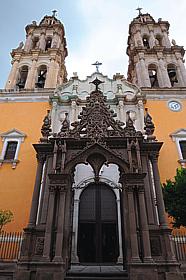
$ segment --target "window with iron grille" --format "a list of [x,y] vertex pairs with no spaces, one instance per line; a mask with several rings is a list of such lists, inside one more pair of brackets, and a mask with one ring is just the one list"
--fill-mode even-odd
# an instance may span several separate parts
[[180,147],[182,154],[183,159],[186,159],[186,141],[179,141]]
[[13,160],[15,157],[15,155],[18,143],[17,141],[8,141],[6,150],[4,158],[6,160]]

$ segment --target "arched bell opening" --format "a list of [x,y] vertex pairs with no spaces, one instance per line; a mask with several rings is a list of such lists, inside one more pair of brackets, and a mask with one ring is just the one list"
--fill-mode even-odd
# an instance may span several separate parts
[[151,63],[148,67],[149,78],[151,86],[151,88],[157,88],[159,87],[158,76],[158,71],[156,65],[152,64]]
[[142,39],[143,40],[143,44],[145,48],[150,49],[149,40],[149,36],[148,35],[144,35]]
[[35,83],[36,88],[43,88],[45,87],[45,83],[47,74],[47,66],[45,65],[41,65],[38,70],[37,76],[37,80],[36,85]]
[[167,71],[170,81],[172,87],[176,86],[178,85],[178,81],[176,67],[174,64],[169,64],[167,67]]
[[20,90],[25,88],[25,86],[28,74],[28,67],[29,66],[26,65],[22,66],[19,70],[18,77],[16,85]]
[[82,193],[80,197],[79,216],[78,231],[78,235],[77,250],[80,263],[116,263],[119,255],[119,246],[117,212],[117,208],[116,197],[112,189],[106,184],[99,182],[101,183],[92,183],[88,185]]

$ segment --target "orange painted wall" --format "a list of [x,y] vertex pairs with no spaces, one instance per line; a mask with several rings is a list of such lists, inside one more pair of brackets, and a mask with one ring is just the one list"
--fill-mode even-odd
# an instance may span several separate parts
[[[36,171],[36,160],[35,151],[32,145],[34,143],[38,143],[38,141],[41,136],[40,131],[43,119],[46,114],[47,109],[49,109],[49,103],[14,103],[0,104],[0,133],[5,132],[13,128],[15,128],[21,131],[27,135],[24,142],[21,145],[18,158],[20,161],[17,165],[16,169],[12,169],[11,164],[3,164],[0,168],[0,209],[8,209],[12,211],[14,215],[14,221],[4,227],[4,230],[9,231],[20,231],[27,225],[30,209],[35,177]],[[0,141],[0,152],[2,149],[2,141]]]
[[169,109],[167,105],[167,101],[148,100],[145,107],[147,107],[155,125],[155,134],[158,141],[164,142],[163,146],[160,152],[159,163],[160,175],[162,184],[167,179],[171,179],[175,176],[176,172],[176,168],[181,167],[177,160],[179,159],[176,144],[169,135],[181,128],[186,128],[186,108],[186,101],[182,101],[182,111],[178,112],[174,112]]
[[[7,231],[20,231],[27,225],[28,221],[36,171],[36,161],[35,152],[32,146],[33,143],[38,143],[39,138],[41,137],[40,130],[42,125],[42,121],[49,107],[49,103],[14,103],[0,104],[0,133],[5,132],[13,128],[15,128],[21,131],[27,135],[24,142],[21,146],[19,154],[19,162],[15,170],[11,168],[11,164],[3,164],[0,168],[0,209],[10,209],[14,214],[14,221],[3,228]],[[176,168],[180,166],[177,162],[178,158],[178,154],[175,142],[174,143],[169,135],[179,129],[186,127],[186,110],[182,110],[181,112],[173,112],[168,109],[167,101],[157,101],[149,100],[145,106],[149,108],[149,112],[152,117],[156,127],[155,134],[158,140],[165,142],[160,152],[159,164],[161,180],[163,182],[175,176]],[[186,108],[186,101],[182,102],[183,108]],[[2,149],[2,143],[0,140],[0,152]]]

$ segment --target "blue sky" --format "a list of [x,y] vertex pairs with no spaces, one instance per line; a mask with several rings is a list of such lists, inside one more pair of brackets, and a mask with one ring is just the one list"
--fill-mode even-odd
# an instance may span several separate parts
[[10,50],[18,46],[19,42],[25,40],[25,26],[35,20],[39,22],[45,14],[50,15],[53,8],[58,11],[58,17],[63,23],[65,27],[67,42],[68,53],[69,53],[66,63],[69,79],[73,72],[78,72],[79,77],[83,79],[95,70],[91,64],[98,60],[103,63],[100,70],[102,73],[112,77],[117,71],[127,76],[127,69],[128,59],[126,52],[129,22],[138,14],[135,10],[138,6],[143,7],[143,13],[148,12],[156,19],[161,18],[170,22],[170,39],[174,38],[178,45],[184,45],[186,48],[186,32],[185,34],[186,18],[185,14],[186,8],[186,0],[159,0],[151,1],[143,0],[139,1],[135,0],[127,1],[129,0],[54,0],[50,1],[42,0],[34,0],[30,1],[20,0],[7,0],[1,2],[0,32],[1,36],[0,51],[0,88],[4,88],[11,66]]

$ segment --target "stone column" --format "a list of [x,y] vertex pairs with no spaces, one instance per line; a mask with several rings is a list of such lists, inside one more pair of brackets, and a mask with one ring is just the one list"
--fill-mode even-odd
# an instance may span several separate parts
[[52,41],[51,48],[58,48],[59,46],[59,36],[57,32],[54,32],[53,38]]
[[45,33],[46,32],[42,32],[40,37],[39,44],[39,49],[43,50],[44,51],[46,46]]
[[[78,233],[78,223],[79,207],[79,197],[78,199],[74,199],[74,209],[73,222],[72,245],[72,262],[75,263],[79,263],[79,259],[77,255],[77,249]],[[78,191],[80,191],[75,189],[75,192],[74,196],[76,196],[76,192]]]
[[16,85],[16,81],[18,70],[19,61],[16,59],[17,60],[12,60],[12,66],[7,82],[5,86],[5,89],[13,89]]
[[56,88],[57,82],[57,78],[59,70],[59,66],[57,62],[56,62],[54,58],[51,58],[51,61],[49,65],[47,74],[45,84],[45,86],[43,87],[48,88]]
[[[127,186],[126,191],[127,189],[128,203],[129,221],[130,230],[130,234],[131,252],[131,262],[141,262],[141,261],[139,257],[138,241],[137,236],[136,220],[134,202],[134,198],[133,187],[131,186]],[[124,191],[123,192],[124,194]]]
[[32,34],[28,34],[27,37],[25,44],[24,49],[25,52],[29,52],[31,50],[32,46]]
[[60,128],[62,127],[59,126],[58,128],[58,120],[57,116],[58,104],[58,97],[55,98],[53,97],[54,100],[52,100],[52,104],[51,117],[51,124],[52,132],[54,133],[58,133]]
[[72,123],[76,121],[77,117],[76,119],[76,111],[77,107],[76,100],[71,100],[71,110],[72,108],[71,113],[71,121]]
[[[117,205],[118,221],[118,231],[119,247],[119,254],[117,262],[120,263],[124,262],[123,261],[122,243],[122,238],[121,223],[121,213],[120,208],[121,210],[120,204],[120,200],[121,199],[117,198],[116,203],[117,201]],[[118,197],[119,197],[119,192],[117,196]]]
[[144,262],[153,262],[153,260],[151,256],[151,252],[150,241],[148,225],[147,219],[146,208],[144,193],[144,186],[140,186],[139,185],[138,190],[139,205],[140,219],[141,232],[142,234],[143,246]]
[[151,194],[151,188],[152,190],[151,182],[149,177],[149,173],[148,158],[147,159],[146,155],[142,155],[142,159],[143,173],[144,171],[147,175],[146,177],[145,175],[144,182],[145,194],[146,198],[147,218],[149,224],[152,225],[156,224],[156,220],[154,218],[154,208],[155,206],[153,198]]
[[119,101],[119,107],[118,105],[119,109],[119,117],[120,121],[125,122],[126,120],[124,114],[124,108],[123,99],[119,99],[118,97]]
[[161,81],[159,85],[162,87],[166,87],[170,88],[171,86],[170,80],[168,75],[167,68],[166,69],[165,64],[162,58],[163,57],[159,58],[159,69],[160,73],[158,78],[160,79],[158,80],[162,80]]
[[59,186],[59,204],[58,213],[57,228],[56,243],[55,252],[55,256],[53,260],[53,262],[63,262],[62,255],[63,243],[64,229],[64,225],[65,207],[65,203],[66,191],[64,186]]
[[183,86],[186,86],[186,71],[185,66],[183,62],[181,56],[178,60],[178,66],[180,70],[183,82]]
[[33,58],[32,60],[32,64],[30,69],[29,70],[25,86],[25,89],[31,89],[35,88],[36,76],[35,78],[36,70],[37,59]]
[[144,109],[143,100],[138,100],[138,108],[137,106],[139,114],[140,124],[141,129],[140,129],[143,133],[144,131]]
[[55,186],[51,185],[50,187],[49,185],[49,194],[48,211],[47,220],[46,224],[45,237],[44,244],[43,255],[43,259],[47,261],[50,261],[50,253],[51,245],[52,229],[53,223],[54,209],[54,205],[56,189]]
[[150,48],[153,48],[155,45],[155,39],[153,30],[150,30],[149,33],[150,37],[149,40],[149,44]]
[[143,46],[143,41],[141,35],[141,30],[140,26],[136,28],[136,33],[134,34],[135,46],[139,47],[137,46]]
[[151,157],[152,168],[153,170],[154,182],[156,194],[158,210],[158,213],[160,225],[161,228],[168,228],[165,214],[165,209],[164,204],[162,191],[161,186],[159,173],[158,166],[158,153],[154,153]]
[[142,81],[142,86],[145,87],[151,87],[149,76],[148,69],[146,68],[144,54],[141,54],[140,57],[140,66]]
[[37,213],[38,209],[39,199],[41,183],[42,174],[43,170],[43,166],[45,158],[45,155],[37,154],[37,157],[38,163],[36,177],[34,189],[32,200],[30,215],[28,227],[34,227],[36,223]]
[[163,35],[163,43],[162,41],[163,45],[164,46],[167,48],[171,48],[171,44],[168,36],[167,31],[165,28],[163,31],[162,29]]
[[137,63],[136,64],[136,69],[137,81],[137,85],[140,87],[144,86],[143,85],[143,78],[141,74],[140,61]]

